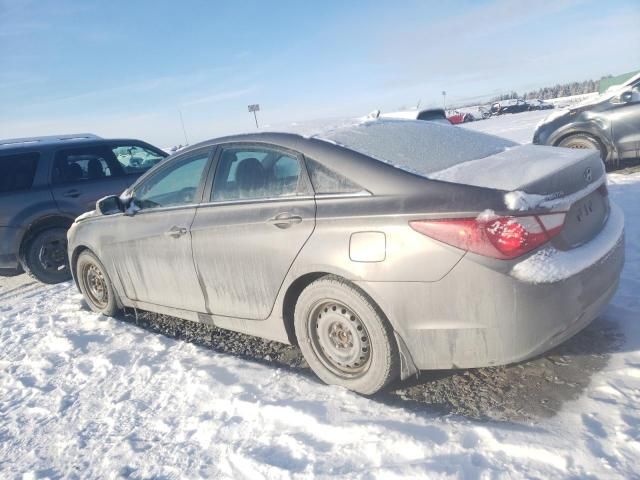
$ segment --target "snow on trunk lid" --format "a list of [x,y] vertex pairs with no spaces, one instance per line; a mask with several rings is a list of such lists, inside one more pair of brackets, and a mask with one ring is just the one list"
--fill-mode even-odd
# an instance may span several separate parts
[[523,145],[479,160],[463,163],[452,168],[431,174],[428,178],[507,191],[504,197],[506,210],[517,212],[548,210],[554,212],[566,212],[565,224],[561,233],[553,241],[555,248],[566,250],[585,243],[595,236],[603,228],[609,213],[605,168],[596,150],[576,150],[554,147]]

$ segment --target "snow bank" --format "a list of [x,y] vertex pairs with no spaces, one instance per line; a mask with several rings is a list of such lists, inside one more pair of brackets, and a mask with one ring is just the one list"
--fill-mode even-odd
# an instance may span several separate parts
[[603,230],[594,239],[582,246],[566,251],[559,251],[552,247],[549,247],[539,251],[513,267],[511,275],[522,281],[530,283],[551,283],[560,281],[570,277],[592,266],[605,259],[621,239],[624,228],[624,216],[619,207],[612,203],[609,218]]

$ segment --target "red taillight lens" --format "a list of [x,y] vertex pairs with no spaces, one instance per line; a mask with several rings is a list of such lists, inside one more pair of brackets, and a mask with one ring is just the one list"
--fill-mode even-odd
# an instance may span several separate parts
[[522,255],[544,244],[561,231],[565,218],[565,213],[555,213],[540,215],[494,217],[489,219],[475,218],[425,220],[410,221],[410,226],[420,233],[453,246],[482,255],[500,259],[511,259]]

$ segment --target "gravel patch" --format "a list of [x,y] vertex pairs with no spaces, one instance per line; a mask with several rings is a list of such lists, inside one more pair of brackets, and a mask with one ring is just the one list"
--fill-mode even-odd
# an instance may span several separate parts
[[[374,400],[404,408],[464,416],[478,420],[534,422],[538,419],[551,417],[559,412],[565,402],[577,399],[588,384],[592,375],[606,366],[609,354],[623,345],[623,336],[612,323],[601,317],[579,334],[542,357],[514,365],[456,371],[430,371],[398,383],[373,396]],[[121,319],[152,332],[183,340],[217,352],[225,353],[276,367],[292,370],[316,379],[297,347],[154,313],[138,311],[138,315],[128,311]]]

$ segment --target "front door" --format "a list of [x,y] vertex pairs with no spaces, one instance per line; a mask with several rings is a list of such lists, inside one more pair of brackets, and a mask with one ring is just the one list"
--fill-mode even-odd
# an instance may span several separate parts
[[192,254],[190,229],[196,210],[196,206],[202,196],[202,177],[209,159],[210,148],[187,154],[182,159],[175,159],[133,188],[133,204],[129,209],[129,215],[123,215],[117,223],[114,242],[108,247],[114,249],[113,259],[117,259],[116,268],[128,298],[168,307],[204,312],[204,298],[197,277]]
[[315,227],[315,205],[309,180],[301,157],[296,153],[269,147],[236,145],[225,147],[220,153],[209,201],[198,208],[191,230],[195,261],[209,312],[219,315],[251,319],[264,319],[269,316],[280,288],[289,269]]
[[640,86],[636,85],[631,91],[631,100],[627,103],[616,104],[609,113],[612,125],[612,135],[617,146],[620,158],[634,158],[640,154]]

